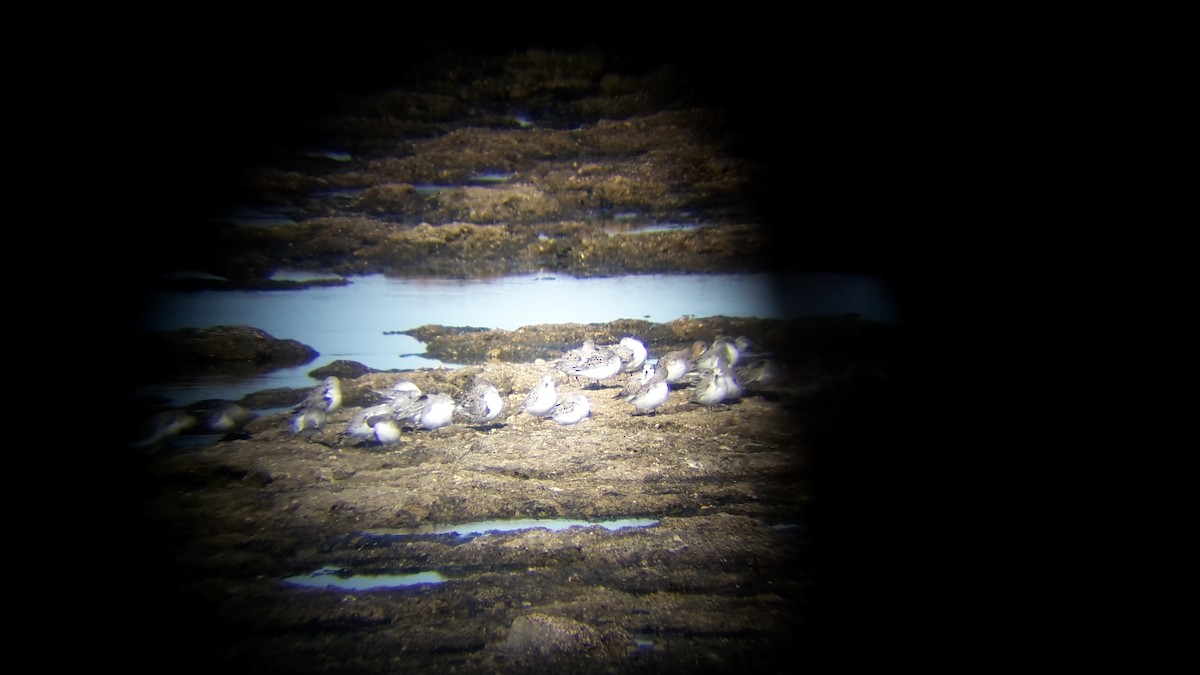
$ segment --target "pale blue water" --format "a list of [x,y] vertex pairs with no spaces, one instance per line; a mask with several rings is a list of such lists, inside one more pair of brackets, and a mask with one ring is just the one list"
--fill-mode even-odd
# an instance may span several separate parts
[[574,519],[510,519],[483,521],[444,525],[433,525],[414,529],[364,530],[364,534],[375,536],[408,536],[420,534],[455,534],[462,537],[484,534],[490,532],[509,532],[541,528],[558,531],[579,527],[600,526],[610,530],[618,530],[631,527],[649,527],[658,524],[659,520],[642,518],[630,518],[598,521],[589,521]]
[[[455,534],[461,537],[484,534],[490,532],[510,532],[538,528],[559,531],[577,527],[600,526],[610,530],[618,530],[631,527],[648,527],[659,524],[657,520],[632,518],[598,521],[590,521],[571,519],[521,519],[482,521],[458,524],[430,526],[416,529],[366,530],[364,534],[381,537],[401,537],[419,534]],[[367,590],[442,583],[447,580],[438,571],[426,571],[410,574],[393,574],[371,575],[347,573],[343,568],[326,566],[307,574],[289,577],[283,580],[289,584],[317,588],[335,588],[347,590]]]
[[345,574],[341,568],[325,567],[306,575],[295,576],[284,579],[288,584],[318,588],[334,588],[346,590],[370,590],[382,588],[394,588],[428,584],[440,584],[447,580],[437,571],[429,571],[410,574],[372,575]]
[[239,399],[248,392],[277,387],[308,387],[317,383],[307,372],[338,359],[353,360],[379,370],[458,366],[423,357],[424,345],[410,336],[385,333],[433,324],[514,330],[523,326],[550,323],[601,323],[621,319],[643,319],[662,324],[687,315],[774,318],[855,313],[876,321],[894,321],[886,296],[871,277],[825,276],[800,279],[785,294],[778,294],[767,274],[693,275],[646,275],[605,278],[576,278],[559,274],[535,274],[484,280],[399,279],[376,275],[350,277],[351,285],[283,291],[228,291],[160,292],[152,297],[154,310],[146,314],[140,328],[148,332],[239,324],[257,327],[280,339],[290,338],[314,347],[321,355],[308,364],[252,376],[196,376],[141,388],[140,393],[165,397],[180,406],[206,398]]

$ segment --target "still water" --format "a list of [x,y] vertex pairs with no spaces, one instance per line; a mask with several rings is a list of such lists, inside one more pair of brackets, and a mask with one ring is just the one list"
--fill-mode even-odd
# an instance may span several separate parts
[[[658,524],[659,520],[640,518],[592,521],[568,519],[524,519],[483,521],[446,525],[436,525],[413,529],[381,530],[367,530],[362,533],[374,537],[406,537],[414,535],[451,534],[465,538],[496,532],[513,532],[537,528],[553,531],[599,526],[609,530],[617,530],[633,527],[650,527]],[[308,574],[289,577],[283,580],[290,585],[349,590],[373,590],[383,588],[394,588],[443,583],[448,580],[435,570],[406,574],[384,574],[378,575],[356,574],[335,566],[325,566]]]
[[306,365],[250,376],[203,376],[179,378],[139,389],[140,393],[164,397],[179,407],[206,398],[237,400],[249,392],[278,387],[308,387],[316,383],[307,372],[338,359],[353,360],[379,370],[458,366],[423,357],[424,344],[406,335],[388,334],[432,324],[514,330],[522,326],[546,323],[598,323],[621,319],[642,319],[662,324],[687,315],[774,318],[851,314],[883,322],[894,320],[885,292],[872,277],[820,275],[790,283],[788,293],[778,293],[769,274],[684,275],[645,275],[602,278],[576,278],[559,274],[534,274],[483,280],[400,279],[378,275],[348,277],[351,285],[283,291],[158,292],[140,327],[147,332],[241,324],[259,328],[279,339],[294,339],[315,348],[321,355]]

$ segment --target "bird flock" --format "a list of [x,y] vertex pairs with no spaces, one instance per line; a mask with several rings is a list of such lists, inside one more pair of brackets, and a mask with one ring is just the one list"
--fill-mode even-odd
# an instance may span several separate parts
[[[769,385],[778,370],[762,355],[745,365],[750,341],[743,337],[731,339],[719,335],[711,344],[701,341],[653,360],[644,342],[628,335],[615,344],[598,345],[590,338],[551,364],[562,375],[546,374],[528,391],[518,412],[566,426],[577,424],[592,415],[592,404],[586,392],[603,390],[607,381],[621,387],[613,397],[631,404],[633,415],[652,415],[678,391],[690,402],[710,408],[740,399],[747,389],[742,380],[758,385]],[[388,390],[373,390],[383,400],[355,411],[341,435],[360,443],[387,445],[399,441],[403,429],[437,430],[458,421],[477,426],[495,424],[506,409],[505,399],[494,384],[482,375],[476,375],[470,387],[456,398],[444,393],[425,393],[411,381],[401,380]],[[297,434],[310,434],[322,429],[329,414],[342,404],[340,383],[336,377],[328,377],[293,409],[292,431]],[[574,387],[561,388],[559,379],[575,383]]]
[[[765,354],[750,354],[748,339],[718,336],[710,343],[695,341],[690,346],[653,358],[643,341],[628,335],[615,344],[598,345],[590,338],[551,363],[557,373],[545,374],[527,393],[518,413],[569,427],[591,417],[593,408],[587,393],[620,387],[613,397],[629,404],[633,415],[652,415],[674,396],[709,409],[739,400],[749,388],[764,388],[779,380],[779,370]],[[387,390],[372,390],[381,400],[353,412],[339,436],[359,443],[386,445],[399,441],[404,430],[437,430],[458,421],[478,427],[499,424],[506,407],[505,397],[484,375],[476,375],[471,385],[457,397],[438,392],[424,393],[415,383],[403,379]],[[255,414],[233,402],[205,401],[182,410],[161,412],[153,422],[153,430],[133,447],[154,448],[181,434],[237,433]],[[307,438],[326,431],[331,414],[343,406],[342,382],[335,376],[328,376],[290,410],[290,432]]]
[[180,409],[159,410],[143,422],[142,428],[136,430],[137,437],[129,443],[129,447],[136,450],[152,451],[170,443],[175,438],[186,435],[199,436],[222,435],[226,437],[236,437],[248,422],[258,416],[254,412],[235,402],[218,399],[204,399],[190,404]]

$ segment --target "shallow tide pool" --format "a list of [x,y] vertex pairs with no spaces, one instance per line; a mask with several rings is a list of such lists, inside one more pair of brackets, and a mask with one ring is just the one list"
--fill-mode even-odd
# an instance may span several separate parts
[[[645,275],[602,278],[577,278],[559,274],[533,274],[482,280],[401,279],[377,275],[349,277],[350,285],[274,291],[157,292],[139,328],[147,332],[241,324],[256,327],[280,339],[293,339],[313,347],[321,354],[309,364],[249,376],[186,376],[139,388],[140,394],[163,397],[180,406],[207,398],[240,399],[244,394],[269,388],[313,386],[316,382],[307,372],[338,359],[357,361],[377,370],[407,370],[429,367],[459,367],[423,356],[423,343],[395,332],[432,324],[514,330],[523,326],[550,323],[602,323],[620,319],[642,319],[662,324],[688,315],[773,318],[854,314],[876,321],[895,320],[884,290],[870,277],[823,275],[796,280],[781,294],[767,274],[689,275]],[[281,278],[305,278],[304,273],[293,271]]]

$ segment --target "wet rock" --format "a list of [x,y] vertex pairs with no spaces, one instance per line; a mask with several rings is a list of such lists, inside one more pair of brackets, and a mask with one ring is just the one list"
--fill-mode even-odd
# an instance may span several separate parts
[[245,407],[253,409],[280,408],[296,405],[302,401],[311,388],[299,388],[283,387],[262,390],[250,393],[242,397],[239,403]]
[[[319,278],[306,280],[273,279],[268,276],[240,276],[232,278],[207,277],[163,279],[154,284],[159,288],[170,291],[243,290],[277,291],[282,290],[299,290],[318,287],[348,286],[352,281],[342,278]],[[263,275],[269,274],[269,270],[262,270]]]
[[504,644],[507,650],[526,653],[548,654],[557,653],[579,653],[599,648],[602,643],[600,635],[595,629],[584,623],[567,618],[536,613],[514,619]]
[[342,379],[353,379],[372,371],[373,369],[359,362],[349,360],[339,359],[319,368],[309,371],[309,375],[318,380],[322,379],[329,376],[335,376]]
[[688,346],[698,339],[710,344],[718,335],[748,337],[756,352],[774,356],[777,362],[810,362],[818,354],[825,363],[841,358],[889,357],[894,329],[889,326],[852,317],[822,317],[791,320],[716,316],[712,317],[685,317],[664,323],[628,319],[592,324],[569,323],[526,326],[513,330],[428,325],[398,332],[424,342],[427,356],[451,363],[484,363],[494,361],[517,363],[556,359],[590,338],[597,344],[615,344],[623,337],[632,336],[642,340],[654,356]]
[[[137,475],[146,475],[143,532],[161,533],[153,554],[170,562],[169,606],[180,615],[203,621],[224,636],[209,653],[221,666],[303,673],[329,671],[519,672],[616,671],[647,663],[647,672],[680,672],[691,668],[773,670],[777,663],[802,650],[814,583],[809,536],[813,453],[844,444],[877,421],[856,402],[876,398],[887,377],[880,347],[888,337],[848,320],[814,324],[811,342],[828,353],[801,353],[794,377],[841,381],[799,397],[785,386],[769,397],[750,390],[739,400],[710,410],[690,402],[685,385],[651,416],[635,416],[631,405],[616,397],[621,381],[583,391],[594,414],[569,428],[520,412],[526,392],[555,369],[546,361],[508,363],[496,360],[457,369],[369,372],[343,381],[344,402],[320,432],[303,439],[290,432],[290,413],[264,414],[247,422],[238,438],[146,455]],[[341,434],[353,415],[403,378],[426,391],[457,396],[470,387],[477,374],[494,383],[505,402],[504,412],[487,427],[458,423],[433,431],[405,427],[398,442],[382,447],[359,444]],[[633,327],[670,341],[736,328],[768,346],[775,324],[735,323],[710,316],[670,324],[540,325],[510,338],[538,343],[594,335],[609,340]],[[290,588],[281,578],[336,567],[340,578],[437,571],[449,580],[441,585],[369,590]],[[469,536],[430,533],[436,525],[547,517],[597,522],[620,518],[649,519],[653,525],[610,530],[594,524],[555,531],[542,527]],[[264,391],[295,404],[306,390]],[[854,375],[816,372],[826,364],[839,369],[845,359]],[[425,337],[455,335],[448,327],[430,327]],[[557,372],[562,393],[580,389]],[[490,331],[464,330],[461,335],[486,340]]]
[[281,368],[300,365],[313,361],[319,354],[316,350],[293,339],[279,339],[258,328],[247,326],[217,326],[205,328],[190,328],[138,336],[139,352],[142,356],[135,365],[141,367],[149,375],[156,373],[187,371],[207,371],[232,374],[265,372]]
[[[232,288],[275,289],[344,283],[334,280],[296,282],[271,280],[270,271],[297,266],[345,275],[374,273],[465,278],[547,271],[589,276],[660,272],[758,272],[768,263],[771,252],[752,181],[761,171],[753,162],[731,153],[721,111],[696,103],[681,105],[680,79],[669,70],[631,73],[611,58],[588,59],[586,75],[561,76],[582,66],[577,57],[543,53],[538,58],[496,70],[465,64],[470,91],[447,93],[444,77],[349,100],[314,123],[322,135],[351,150],[335,162],[302,153],[273,153],[273,161],[246,171],[239,181],[246,202],[270,204],[286,217],[282,223],[245,225],[228,218],[215,231],[211,223],[182,226],[179,236],[198,245],[163,251],[166,267],[203,270],[222,278],[168,281],[174,289]],[[683,222],[695,228],[637,234],[637,227],[614,230],[609,225],[621,218],[642,226]],[[541,76],[556,80],[549,88],[531,82]],[[530,80],[529,86],[513,86],[513,80]]]
[[398,183],[373,186],[364,190],[355,197],[350,204],[351,207],[372,215],[397,214],[418,216],[424,211],[426,199],[415,187],[406,183]]

